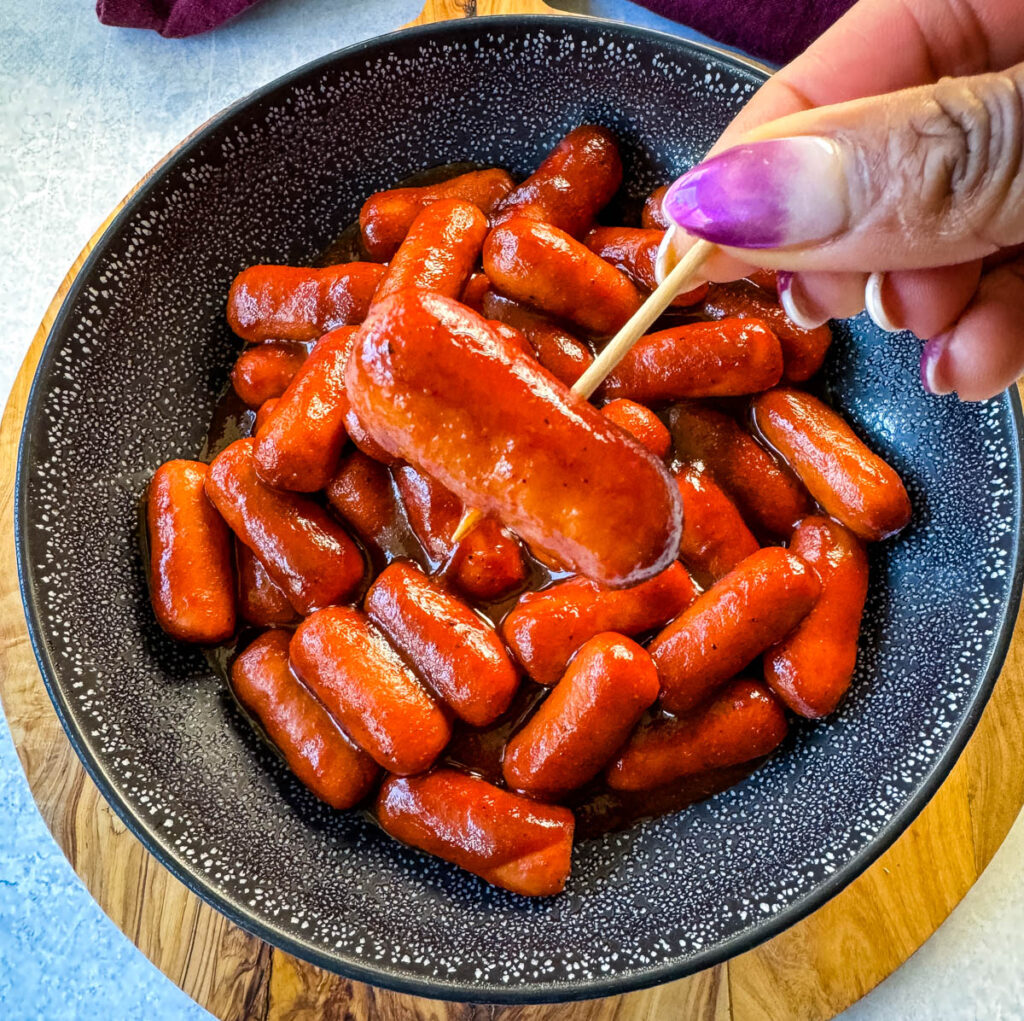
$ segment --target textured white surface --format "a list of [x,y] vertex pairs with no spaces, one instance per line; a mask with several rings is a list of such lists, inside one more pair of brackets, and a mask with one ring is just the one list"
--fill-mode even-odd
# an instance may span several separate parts
[[[401,24],[416,14],[415,0],[271,0],[214,34],[187,41],[164,41],[153,34],[99,27],[88,0],[3,0],[0,12],[0,270],[6,299],[7,330],[0,340],[0,396],[5,394],[45,307],[75,255],[110,209],[158,158],[208,116],[256,86],[313,57]],[[0,739],[0,965],[0,1015],[14,1017],[72,1018],[97,1016],[169,1018],[204,1016],[142,958],[100,913],[61,856],[36,813],[4,725]],[[913,1018],[1014,1018],[1024,1016],[1024,953],[1018,936],[1024,927],[1024,826],[1017,825],[985,875],[950,919],[913,960],[845,1016],[856,1021]],[[671,24],[621,0],[583,0],[572,7],[667,29]]]

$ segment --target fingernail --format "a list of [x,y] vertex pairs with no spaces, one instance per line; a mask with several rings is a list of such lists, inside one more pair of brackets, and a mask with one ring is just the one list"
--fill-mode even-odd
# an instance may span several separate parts
[[920,363],[920,371],[921,381],[926,391],[934,395],[945,395],[952,392],[952,387],[940,382],[941,374],[939,365],[949,334],[943,334],[931,339],[926,342],[922,351]]
[[869,275],[866,283],[864,296],[865,308],[870,318],[878,327],[887,332],[899,332],[900,328],[894,321],[885,306],[883,291],[885,276],[884,272],[874,272]]
[[664,209],[672,220],[689,233],[723,245],[745,248],[774,248],[818,242],[833,236],[846,226],[849,213],[841,150],[831,139],[805,136],[762,141],[735,147],[696,166],[673,183],[665,196]]
[[828,321],[828,317],[811,308],[800,288],[794,273],[787,271],[777,271],[776,284],[780,303],[788,318],[798,327],[808,330],[816,329]]

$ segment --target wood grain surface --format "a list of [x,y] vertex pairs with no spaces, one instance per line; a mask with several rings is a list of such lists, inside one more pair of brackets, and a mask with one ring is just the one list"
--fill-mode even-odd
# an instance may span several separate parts
[[[1008,660],[977,730],[946,782],[911,827],[868,871],[817,912],[769,942],[714,969],[650,990],[580,1004],[520,1007],[444,1003],[394,993],[334,976],[276,949],[238,928],[188,891],[143,849],[103,800],[66,739],[42,683],[28,640],[17,582],[13,534],[13,488],[18,440],[30,383],[52,321],[81,264],[106,227],[105,223],[71,268],[45,316],[14,385],[0,427],[0,693],[19,757],[42,815],[65,855],[108,916],[170,979],[219,1019],[289,1021],[344,1018],[356,1021],[547,1021],[571,1016],[576,1021],[648,1021],[675,1017],[694,1021],[825,1021],[861,997],[906,960],[942,923],[990,861],[1024,803],[1024,758],[1019,751],[1024,722],[1024,626],[1019,619]],[[429,0],[416,23],[487,13],[540,13],[549,9],[539,0]]]

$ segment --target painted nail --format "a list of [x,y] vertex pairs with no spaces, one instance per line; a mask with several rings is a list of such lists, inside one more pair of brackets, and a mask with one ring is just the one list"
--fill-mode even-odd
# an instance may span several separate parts
[[944,334],[928,340],[922,350],[920,365],[920,375],[922,384],[926,391],[934,395],[945,395],[952,392],[952,388],[938,381],[938,363],[944,351],[949,334]]
[[885,276],[884,272],[872,272],[868,277],[865,287],[864,301],[866,310],[870,318],[878,327],[887,332],[899,332],[900,328],[893,320],[885,306],[883,288]]
[[776,277],[776,284],[780,303],[788,318],[798,327],[808,330],[816,329],[828,321],[828,317],[809,308],[801,291],[794,273],[787,271],[778,271]]
[[687,232],[719,244],[743,248],[775,248],[819,242],[836,235],[847,225],[849,214],[842,153],[836,142],[812,135],[763,141],[737,146],[703,162],[675,181],[665,195],[664,208],[668,216]]

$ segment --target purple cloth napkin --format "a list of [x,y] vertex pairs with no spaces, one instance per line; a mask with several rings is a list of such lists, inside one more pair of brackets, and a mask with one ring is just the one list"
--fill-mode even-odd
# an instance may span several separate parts
[[[853,4],[854,0],[639,0],[644,6],[670,19],[684,23],[717,40],[777,63],[784,63],[793,58]],[[181,37],[208,31],[250,6],[258,0],[96,0],[99,20],[107,25],[153,29],[168,37]]]
[[685,24],[724,44],[735,47],[774,63],[783,64],[793,59],[849,9],[856,0],[636,0],[642,5],[662,16]]
[[111,26],[152,29],[166,37],[177,38],[201,33],[216,27],[254,4],[258,0],[96,0],[97,16],[102,23]]

